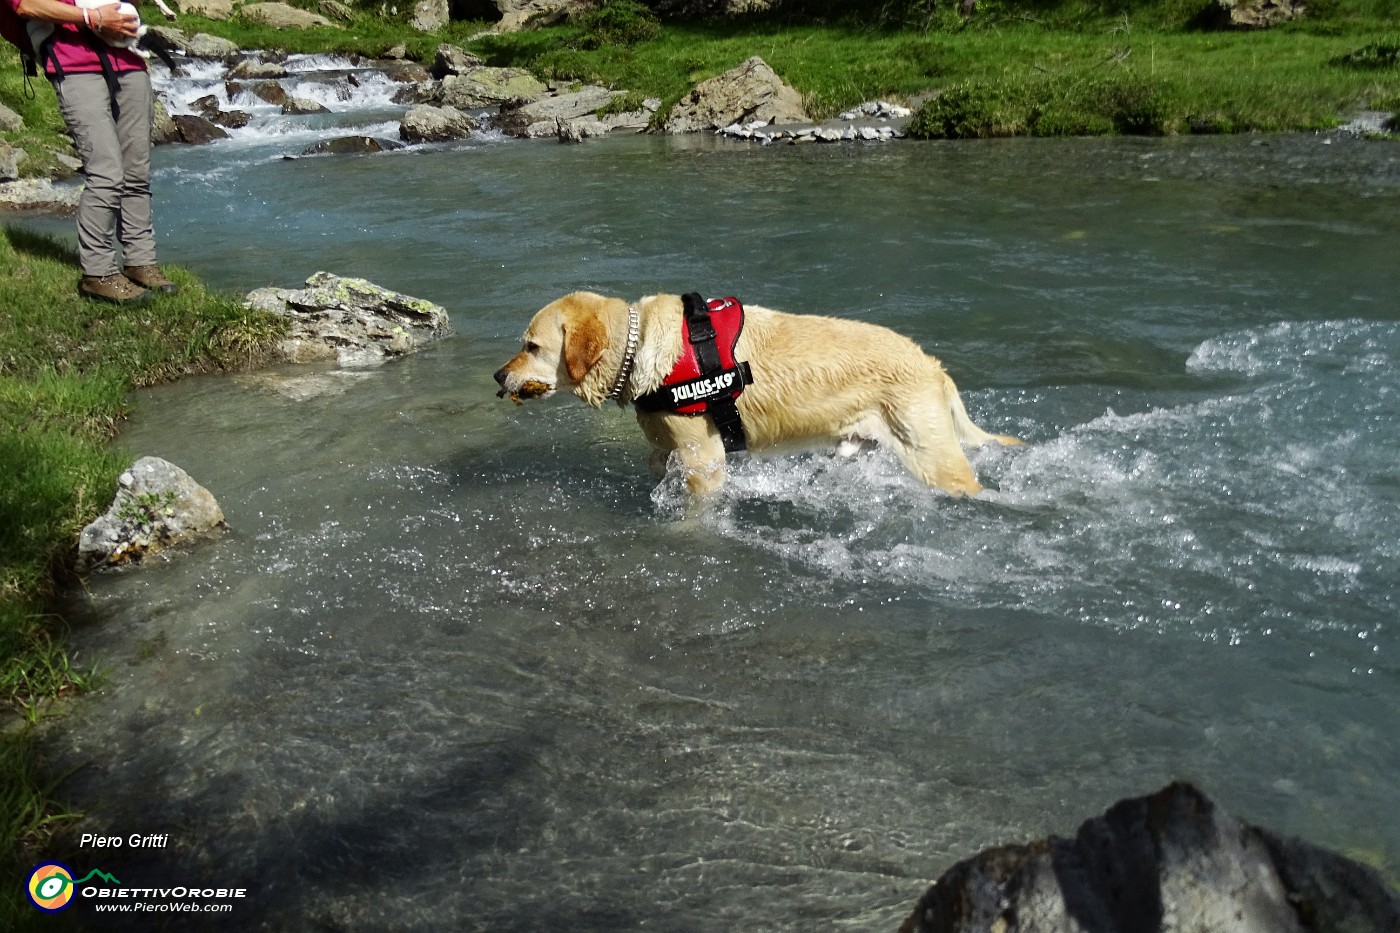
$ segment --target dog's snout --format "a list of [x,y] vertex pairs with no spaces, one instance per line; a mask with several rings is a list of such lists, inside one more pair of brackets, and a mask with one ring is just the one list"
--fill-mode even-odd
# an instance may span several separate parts
[[500,385],[504,387],[508,374],[506,368],[503,367],[494,374],[495,381]]

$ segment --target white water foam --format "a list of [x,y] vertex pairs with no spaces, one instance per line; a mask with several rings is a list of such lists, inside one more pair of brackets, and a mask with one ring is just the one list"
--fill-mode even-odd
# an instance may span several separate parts
[[243,127],[224,127],[230,139],[217,142],[221,147],[259,145],[269,141],[303,143],[308,146],[317,141],[353,133],[398,138],[398,118],[407,107],[393,103],[393,97],[402,86],[378,71],[358,67],[345,58],[323,55],[291,56],[285,64],[289,76],[278,81],[289,95],[320,103],[331,114],[283,115],[282,107],[263,100],[244,81],[236,94],[229,96],[226,67],[220,62],[190,60],[182,66],[183,76],[174,76],[164,69],[153,70],[153,85],[170,114],[198,115],[202,109],[194,102],[212,96],[219,110],[246,112],[250,121]]
[[[1392,508],[1344,465],[1395,438],[1394,416],[1357,420],[1355,411],[1328,413],[1342,429],[1318,435],[1314,407],[1331,405],[1334,379],[1356,379],[1356,360],[1368,361],[1360,375],[1374,382],[1371,399],[1395,391],[1395,368],[1374,363],[1392,358],[1399,340],[1394,324],[1341,321],[1288,323],[1211,339],[1192,352],[1186,368],[1197,373],[1235,372],[1263,380],[1257,385],[1125,415],[1110,411],[1022,448],[989,447],[968,452],[985,491],[968,500],[929,491],[907,474],[891,453],[881,451],[846,459],[817,454],[770,459],[744,458],[731,465],[725,487],[697,519],[715,533],[838,579],[935,593],[958,604],[1047,609],[1118,628],[1194,626],[1203,638],[1230,642],[1277,627],[1281,616],[1307,615],[1275,607],[1269,593],[1297,588],[1296,575],[1308,574],[1314,609],[1308,624],[1329,626],[1336,594],[1393,558],[1397,545],[1384,529]],[[679,519],[689,506],[675,470],[652,493],[658,514]],[[1006,410],[1010,397],[991,391],[969,401],[974,411]],[[1244,553],[1229,526],[1252,529],[1252,547]],[[1029,405],[1053,410],[1057,390],[1045,389]],[[1221,611],[1237,603],[1241,617],[1224,626]]]

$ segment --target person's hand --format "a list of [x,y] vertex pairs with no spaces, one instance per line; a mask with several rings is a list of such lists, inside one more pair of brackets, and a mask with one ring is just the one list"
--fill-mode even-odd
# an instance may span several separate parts
[[90,9],[89,22],[96,33],[111,38],[135,38],[139,26],[139,17],[133,13],[121,13],[117,2]]

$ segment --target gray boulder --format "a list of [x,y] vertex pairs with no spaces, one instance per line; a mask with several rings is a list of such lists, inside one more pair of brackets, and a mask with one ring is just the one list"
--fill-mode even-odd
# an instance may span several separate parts
[[435,32],[447,25],[450,20],[450,13],[448,0],[417,0],[413,7],[409,23],[412,28],[421,32]]
[[571,9],[582,8],[586,0],[495,0],[496,7],[501,14],[501,19],[494,28],[494,32],[511,32],[554,24],[566,18]]
[[611,130],[620,130],[641,131],[649,126],[652,117],[660,107],[661,101],[656,98],[648,98],[643,101],[641,109],[636,110],[610,113],[598,118]]
[[449,44],[440,44],[436,49],[434,61],[429,71],[432,77],[442,79],[449,75],[463,74],[484,66],[484,62],[476,55],[457,46]]
[[1400,929],[1400,897],[1375,870],[1299,840],[1286,839],[1228,816],[1194,786],[1178,782],[1150,796],[1121,801],[1102,815],[1084,822],[1073,839],[1054,837],[1024,845],[990,849],[949,869],[923,896],[899,933],[986,933],[990,931],[1044,931],[1050,933],[1226,933],[1253,931],[1260,933],[1392,933]]
[[810,122],[799,93],[780,79],[760,57],[754,56],[723,74],[701,83],[674,105],[667,116],[664,128],[666,133],[677,134],[718,129],[736,123],[801,123]]
[[376,67],[385,77],[394,82],[408,84],[429,81],[431,76],[427,69],[416,62],[405,60],[396,60],[386,59],[376,63]]
[[15,181],[0,183],[0,209],[17,210],[32,210],[66,214],[74,212],[82,190],[80,186],[55,186],[49,179],[24,179]]
[[608,125],[590,117],[571,120],[559,120],[556,133],[558,140],[563,143],[580,143],[590,137],[599,137],[607,135],[609,131]]
[[303,98],[289,95],[282,105],[282,114],[287,115],[306,115],[331,113],[330,109],[319,102],[308,98]]
[[558,125],[591,115],[623,93],[596,86],[589,86],[574,92],[543,97],[531,101],[503,106],[494,121],[495,126],[510,135],[522,137],[537,137],[556,134]]
[[255,80],[250,82],[229,81],[225,82],[226,93],[230,100],[235,100],[244,90],[266,103],[281,107],[287,102],[289,95],[283,86],[277,80]]
[[4,140],[0,140],[0,182],[14,181],[19,179],[19,166],[22,161],[27,158],[27,154],[23,149],[11,145]]
[[246,4],[236,9],[238,17],[249,22],[268,26],[277,29],[302,29],[320,26],[335,26],[332,22],[324,16],[279,2],[260,2]]
[[290,334],[279,344],[278,353],[285,360],[292,363],[333,362],[349,367],[375,365],[416,350],[453,332],[447,311],[439,305],[379,287],[363,279],[342,277],[323,271],[312,274],[302,289],[261,288],[248,294],[246,305],[290,319],[292,326]]
[[524,69],[481,67],[464,74],[446,76],[441,83],[443,105],[465,109],[496,106],[509,102],[522,101],[532,101],[544,96],[548,90],[547,86]]
[[195,145],[210,143],[218,139],[228,138],[229,134],[223,129],[204,117],[187,114],[178,114],[171,117],[178,131],[180,140],[185,143]]
[[353,20],[355,15],[354,10],[348,5],[337,0],[319,0],[317,7],[318,11],[330,19],[345,22]]
[[24,128],[24,121],[22,117],[3,103],[0,103],[0,131],[8,132],[12,132],[20,130]]
[[190,37],[180,29],[172,26],[156,24],[147,24],[147,38],[154,37],[160,45],[156,47],[163,47],[172,52],[188,55],[191,41]]
[[1215,0],[1220,13],[1218,17],[1226,27],[1242,29],[1256,29],[1265,28],[1302,17],[1307,7],[1305,0]]
[[107,512],[81,531],[78,548],[78,568],[80,572],[138,562],[150,555],[171,547],[185,545],[217,535],[227,528],[220,506],[209,491],[194,481],[184,470],[160,458],[143,457],[120,475],[117,494]]
[[420,104],[412,107],[406,112],[400,124],[400,139],[410,143],[443,141],[464,138],[480,127],[478,122],[468,114],[451,107],[440,107],[429,104]]
[[152,143],[158,145],[180,141],[180,131],[163,101],[156,99],[153,106]]
[[265,61],[257,58],[245,58],[232,66],[228,72],[228,77],[232,79],[275,79],[288,76],[288,71],[282,63]]
[[211,20],[223,20],[231,17],[233,10],[233,0],[176,0],[175,6],[183,13],[201,16]]
[[238,45],[230,40],[204,33],[198,33],[189,39],[186,50],[186,54],[192,57],[207,59],[223,59],[235,54],[239,51]]

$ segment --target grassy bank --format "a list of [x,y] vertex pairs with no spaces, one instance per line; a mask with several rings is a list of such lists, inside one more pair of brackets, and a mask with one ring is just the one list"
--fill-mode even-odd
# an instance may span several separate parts
[[[825,20],[776,15],[697,22],[657,22],[633,3],[628,17],[567,23],[530,32],[482,37],[483,23],[456,23],[429,37],[366,13],[343,28],[321,28],[297,33],[189,17],[182,28],[224,35],[244,46],[381,54],[393,45],[404,43],[410,56],[429,63],[439,41],[465,45],[493,65],[522,67],[554,80],[599,83],[663,101],[663,113],[697,83],[758,54],[802,94],[811,115],[822,119],[863,101],[878,98],[919,99],[950,90],[943,103],[931,102],[914,126],[918,136],[1160,134],[1311,130],[1338,125],[1360,109],[1400,111],[1400,0],[1329,0],[1312,4],[1306,19],[1268,30],[1234,31],[1207,28],[1206,0],[1101,3],[993,2],[964,19],[951,4],[905,4],[905,16],[873,22],[870,13],[840,15],[840,3]],[[920,18],[907,13],[914,6],[929,11]]]
[[[258,361],[280,328],[279,322],[245,310],[238,300],[208,291],[181,269],[169,270],[184,291],[140,308],[119,308],[78,299],[76,260],[68,246],[15,228],[0,231],[0,645],[0,814],[0,878],[21,879],[49,831],[64,819],[50,796],[54,780],[33,760],[34,725],[58,697],[89,686],[99,673],[71,659],[63,647],[63,623],[49,612],[55,586],[64,581],[78,531],[110,503],[119,473],[132,459],[110,444],[117,427],[127,412],[130,390],[192,373],[244,366]],[[32,913],[17,885],[8,880],[0,897],[0,926],[12,930]]]

